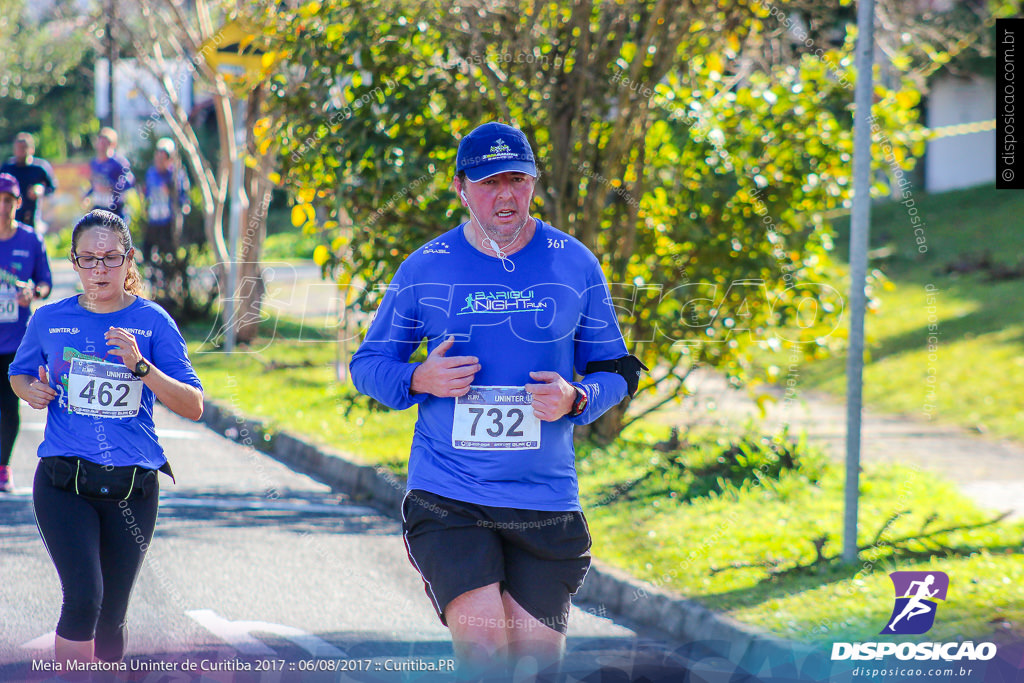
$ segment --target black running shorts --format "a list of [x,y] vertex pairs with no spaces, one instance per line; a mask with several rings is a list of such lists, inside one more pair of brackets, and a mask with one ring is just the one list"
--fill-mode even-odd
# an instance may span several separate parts
[[442,622],[447,625],[444,610],[451,600],[468,591],[496,583],[532,616],[545,625],[561,633],[566,633],[571,597],[580,587],[589,568],[591,539],[585,518],[580,511],[555,512],[484,506],[463,502],[421,490],[408,491],[403,503],[403,527],[406,546],[410,560],[424,580],[426,592]]

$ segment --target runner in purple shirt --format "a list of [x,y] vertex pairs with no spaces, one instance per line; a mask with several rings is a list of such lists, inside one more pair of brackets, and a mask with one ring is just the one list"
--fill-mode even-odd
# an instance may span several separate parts
[[116,153],[117,141],[117,134],[112,128],[102,128],[96,139],[96,157],[90,161],[90,190],[86,193],[87,205],[92,208],[108,210],[124,218],[124,193],[135,185],[135,179],[131,171],[129,162],[122,156]]
[[[0,173],[0,370],[6,372],[25,334],[29,315],[29,306],[33,298],[43,298],[49,295],[52,281],[43,240],[28,226],[15,220],[15,212],[21,204],[21,194],[17,179],[7,173]],[[0,382],[0,492],[12,492],[14,487],[9,465],[15,440],[20,428],[18,400],[9,382]]]

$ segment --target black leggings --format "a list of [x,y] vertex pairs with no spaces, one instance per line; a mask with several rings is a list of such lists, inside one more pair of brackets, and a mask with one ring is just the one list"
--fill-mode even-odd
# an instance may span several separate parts
[[0,371],[3,375],[0,379],[0,466],[8,466],[10,462],[15,440],[20,429],[19,400],[12,388],[7,375],[9,366],[15,356],[14,352],[0,355]]
[[123,657],[126,641],[125,621],[130,595],[155,528],[158,503],[158,483],[144,496],[128,501],[86,498],[55,487],[41,464],[36,471],[33,487],[33,500],[37,524],[50,557],[55,566],[62,586],[63,602],[56,632],[58,636],[73,641],[95,640],[95,655],[101,661],[118,661]]

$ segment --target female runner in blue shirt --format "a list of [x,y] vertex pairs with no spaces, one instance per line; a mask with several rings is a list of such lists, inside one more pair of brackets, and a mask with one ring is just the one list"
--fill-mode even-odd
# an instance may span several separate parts
[[38,527],[61,582],[64,599],[56,631],[55,660],[120,661],[125,651],[125,620],[129,597],[155,528],[158,500],[157,469],[170,473],[152,421],[154,397],[177,414],[197,421],[203,412],[202,386],[188,359],[185,343],[174,321],[160,306],[139,296],[141,285],[129,231],[119,215],[95,209],[81,219],[73,230],[71,259],[83,285],[83,293],[40,307],[30,320],[26,334],[8,371],[14,392],[34,408],[48,410],[43,440],[37,452],[41,459],[33,482],[33,501]]

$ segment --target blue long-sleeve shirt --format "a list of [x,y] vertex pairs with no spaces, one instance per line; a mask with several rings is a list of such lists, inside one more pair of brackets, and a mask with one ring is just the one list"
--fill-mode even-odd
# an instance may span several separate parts
[[[508,273],[499,259],[476,250],[466,239],[461,225],[415,251],[399,268],[350,367],[356,388],[396,410],[419,405],[409,465],[408,488],[425,490],[462,501],[490,506],[553,511],[579,510],[572,425],[592,422],[626,395],[626,382],[620,375],[604,371],[584,375],[588,362],[619,358],[627,354],[599,262],[580,241],[538,220],[535,235],[523,249],[509,257],[515,269]],[[411,378],[418,364],[408,360],[424,338],[430,352],[451,335],[456,341],[446,356],[477,356],[481,363],[470,393],[460,400],[410,393]],[[588,394],[588,406],[581,416],[541,423],[531,432],[532,407],[520,389],[531,380],[530,371],[555,371],[571,383],[575,372],[583,376],[578,383]]]

